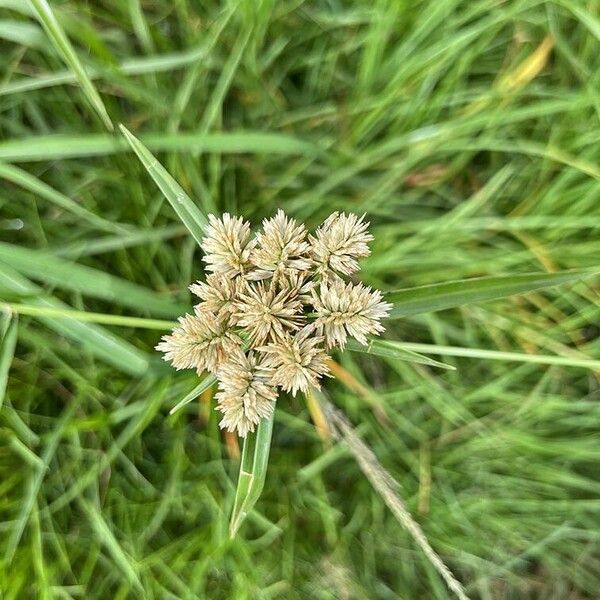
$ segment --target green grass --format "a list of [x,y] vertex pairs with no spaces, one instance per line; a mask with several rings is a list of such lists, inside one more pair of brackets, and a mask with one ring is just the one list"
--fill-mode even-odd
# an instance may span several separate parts
[[[351,377],[326,382],[325,396],[346,415],[381,464],[401,484],[397,490],[429,541],[472,598],[595,598],[600,585],[599,381],[599,279],[559,271],[597,271],[600,261],[600,71],[600,12],[595,3],[575,0],[304,2],[49,1],[60,28],[35,16],[46,3],[0,0],[0,595],[7,599],[36,598],[341,598],[448,598],[444,582],[368,480],[347,447],[323,436],[314,405],[300,397],[279,399],[263,495],[232,541],[228,531],[240,461],[222,436],[207,392],[170,416],[169,411],[199,385],[196,374],[171,371],[152,350],[165,326],[192,303],[186,286],[203,272],[200,253],[190,229],[205,213],[231,211],[257,223],[280,207],[312,228],[333,210],[367,211],[376,240],[360,276],[367,284],[400,292],[382,345],[336,357]],[[166,199],[116,126],[121,123],[141,141],[181,187],[182,194]],[[447,283],[473,277],[492,277],[482,289]],[[189,197],[179,209],[186,229],[169,202]],[[153,173],[169,188],[165,173]],[[430,356],[456,369],[441,368]]]

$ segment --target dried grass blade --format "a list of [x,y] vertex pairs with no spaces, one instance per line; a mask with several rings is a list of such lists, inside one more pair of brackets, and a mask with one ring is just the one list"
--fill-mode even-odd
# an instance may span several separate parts
[[338,439],[343,440],[357,462],[360,469],[403,527],[407,530],[444,580],[450,590],[454,592],[460,600],[469,600],[462,586],[429,543],[419,524],[413,519],[404,502],[397,492],[399,485],[393,478],[381,465],[372,451],[355,432],[352,426],[343,413],[337,409],[325,399],[321,397],[324,407],[324,412],[328,419],[333,433]]

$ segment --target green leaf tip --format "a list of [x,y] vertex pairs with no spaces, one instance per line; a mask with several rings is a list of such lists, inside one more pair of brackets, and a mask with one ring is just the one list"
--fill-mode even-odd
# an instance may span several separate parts
[[123,124],[119,124],[119,129],[124,136],[144,167],[161,191],[171,206],[198,244],[200,244],[204,236],[203,232],[207,221],[207,217],[190,198],[179,184],[140,140],[133,135]]

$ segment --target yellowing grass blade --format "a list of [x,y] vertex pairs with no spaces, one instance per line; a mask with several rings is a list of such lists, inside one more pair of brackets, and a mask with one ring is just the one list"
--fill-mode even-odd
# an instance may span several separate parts
[[175,180],[144,145],[141,141],[134,136],[121,124],[120,129],[141,162],[169,202],[176,213],[198,243],[199,245],[203,237],[203,230],[207,221],[206,217]]
[[29,0],[30,3],[38,19],[45,30],[50,40],[65,62],[74,73],[84,93],[92,107],[101,119],[109,131],[113,131],[114,127],[103,102],[99,94],[76,54],[71,44],[47,1],[45,0]]
[[230,537],[234,537],[245,519],[256,503],[262,491],[264,485],[270,449],[274,416],[274,411],[268,419],[262,419],[253,433],[249,433],[244,440],[240,469],[233,511],[230,522]]

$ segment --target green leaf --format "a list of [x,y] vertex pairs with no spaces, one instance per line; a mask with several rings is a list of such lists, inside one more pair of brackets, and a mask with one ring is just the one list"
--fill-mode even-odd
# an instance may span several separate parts
[[363,345],[354,340],[348,340],[346,347],[349,351],[358,352],[421,364],[455,371],[455,367],[435,360],[404,348],[402,342],[388,340],[370,339],[368,345]]
[[[143,375],[148,369],[151,360],[146,354],[124,340],[99,326],[69,318],[43,317],[38,318],[44,325],[85,348],[100,359],[121,371],[136,376]],[[40,288],[21,276],[7,265],[0,263],[0,290],[17,295],[34,296],[28,301],[36,306],[68,311],[72,308],[57,299],[36,297],[41,293]]]
[[0,177],[7,180],[40,197],[42,197],[60,207],[85,220],[96,227],[103,230],[122,235],[127,234],[130,230],[122,225],[112,222],[101,217],[86,209],[79,204],[26,171],[8,163],[0,163]]
[[197,397],[203,392],[214,384],[217,380],[214,375],[206,375],[200,382],[197,386],[193,389],[169,411],[169,414],[173,414],[186,405],[192,401]]
[[14,356],[14,351],[16,346],[18,326],[18,320],[16,316],[12,316],[9,312],[6,316],[8,324],[0,340],[0,409],[2,406],[6,390],[9,370]]
[[199,245],[202,241],[204,228],[207,222],[206,217],[175,180],[142,143],[122,125],[120,125],[121,131],[144,166],[173,208],[183,223],[188,229]]
[[[202,134],[194,133],[151,133],[140,136],[145,146],[152,151],[183,152],[198,152],[222,154],[234,154],[245,153],[261,155],[297,155],[313,157],[319,153],[319,147],[289,135],[254,131],[229,131]],[[103,134],[68,135],[51,134],[0,141],[0,159],[9,162],[26,162],[115,155],[128,151],[126,140]]]
[[564,356],[536,354],[532,354],[467,347],[441,346],[443,345],[413,343],[403,343],[402,345],[408,350],[426,352],[438,355],[458,357],[475,358],[486,360],[492,360],[562,366],[588,368],[586,369],[600,370],[600,360],[588,358],[580,352],[580,356]]
[[87,517],[91,526],[102,543],[113,558],[117,567],[123,572],[130,584],[134,585],[138,590],[144,591],[138,575],[136,568],[134,568],[135,562],[130,555],[127,554],[121,546],[114,533],[104,519],[102,513],[97,507],[82,496],[78,497],[78,503]]
[[393,304],[389,319],[395,319],[411,315],[438,311],[466,304],[481,302],[529,292],[540,289],[574,282],[585,277],[593,275],[600,271],[585,271],[580,270],[549,273],[545,272],[466,279],[387,292],[384,299]]
[[100,96],[76,54],[73,48],[51,8],[46,0],[29,0],[41,24],[45,30],[50,40],[65,62],[72,70],[76,76],[79,83],[92,108],[94,109],[109,131],[114,129],[113,125]]
[[103,299],[124,306],[165,316],[178,316],[189,308],[185,305],[179,304],[146,288],[93,268],[77,264],[57,257],[46,251],[25,248],[5,243],[0,243],[0,262],[7,264],[24,275],[49,284],[80,293],[85,296]]
[[255,432],[248,434],[244,440],[241,461],[240,469],[233,510],[230,522],[230,537],[234,537],[245,519],[257,502],[263,489],[266,476],[272,433],[274,417],[274,409],[270,417],[259,422]]
[[0,22],[0,39],[28,47],[45,49],[48,45],[47,39],[42,30],[36,24],[10,19],[2,19]]
[[136,317],[132,317],[124,315],[116,315],[86,311],[71,310],[39,306],[20,303],[9,303],[0,301],[0,309],[6,309],[17,314],[27,315],[37,317],[44,317],[48,316],[53,317],[73,319],[79,321],[98,323],[107,325],[158,330],[162,331],[172,329],[177,326],[177,322]]

